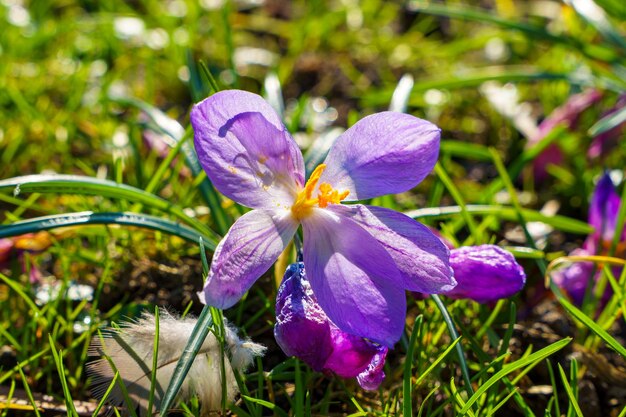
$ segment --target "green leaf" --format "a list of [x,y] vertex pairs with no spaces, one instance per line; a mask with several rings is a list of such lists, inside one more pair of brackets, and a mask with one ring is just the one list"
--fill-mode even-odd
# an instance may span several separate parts
[[604,117],[597,122],[589,128],[588,132],[590,136],[594,137],[598,135],[608,131],[626,122],[626,105],[618,110]]
[[[585,235],[592,233],[594,230],[592,226],[585,222],[560,215],[546,216],[537,211],[528,209],[522,209],[520,210],[526,221],[539,221],[547,224],[559,230],[567,232]],[[485,205],[466,205],[465,210],[471,214],[488,215],[493,215],[505,220],[514,221],[518,221],[518,213],[513,207],[507,206]],[[419,209],[404,213],[413,219],[431,218],[440,218],[451,217],[462,214],[463,209],[459,206],[450,206],[446,207],[438,207]]]
[[178,361],[172,377],[162,400],[159,415],[166,417],[167,413],[180,389],[194,361],[196,356],[210,331],[213,321],[210,306],[205,305],[200,315],[182,354]]
[[94,195],[125,200],[141,204],[173,215],[193,227],[199,232],[207,237],[210,241],[215,242],[219,241],[220,237],[203,223],[196,219],[187,215],[182,208],[160,197],[137,188],[107,180],[75,175],[31,175],[27,176],[16,177],[0,181],[0,189],[13,189],[13,194],[18,195],[24,192],[53,193],[66,194]]
[[465,415],[472,405],[492,386],[498,382],[507,375],[526,366],[534,364],[553,354],[567,345],[572,339],[568,337],[562,340],[556,342],[526,357],[506,365],[499,371],[481,385],[467,402],[463,408],[459,411],[458,415]]
[[50,230],[62,227],[90,225],[115,225],[134,226],[156,230],[182,238],[196,244],[201,237],[205,245],[209,250],[214,250],[217,245],[216,241],[210,237],[206,236],[195,230],[178,223],[158,217],[137,213],[111,212],[96,213],[87,211],[83,212],[46,216],[17,222],[7,225],[0,226],[0,238],[14,236],[46,230]]
[[560,304],[577,320],[581,322],[605,342],[609,346],[625,358],[626,358],[626,348],[623,346],[614,338],[610,334],[600,327],[597,323],[568,301],[565,296],[553,282],[550,282],[550,288],[556,296]]

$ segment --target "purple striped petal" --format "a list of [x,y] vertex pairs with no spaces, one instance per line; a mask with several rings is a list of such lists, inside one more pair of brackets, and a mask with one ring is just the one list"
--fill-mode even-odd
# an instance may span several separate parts
[[331,149],[325,161],[327,167],[320,180],[320,184],[326,182],[339,191],[349,190],[347,201],[366,199],[382,195],[403,192],[413,188],[429,174],[436,163],[439,151],[440,129],[431,123],[403,113],[383,112],[363,118],[339,137]]
[[195,134],[195,147],[200,161],[209,178],[220,192],[238,203],[254,208],[265,208],[270,209],[291,204],[297,192],[304,184],[304,165],[302,155],[297,145],[286,130],[271,106],[259,96],[244,91],[230,90],[215,94],[194,106],[191,112],[191,121]]
[[350,218],[367,231],[385,248],[394,261],[400,272],[398,286],[408,290],[431,294],[436,294],[449,291],[456,285],[449,262],[450,253],[446,245],[425,226],[404,214],[384,208],[357,204],[355,205],[330,205],[328,209],[340,215]]
[[526,278],[523,268],[518,264],[512,254],[494,245],[483,245],[479,246],[468,246],[451,250],[450,262],[455,274],[458,285],[445,295],[454,298],[469,298],[481,303],[485,303],[512,296],[523,288]]
[[204,300],[206,304],[220,308],[227,308],[236,303],[257,279],[269,269],[294,235],[298,225],[291,217],[287,211],[273,211],[252,210],[237,220],[216,248],[207,281],[204,288]]
[[325,209],[316,209],[314,213],[302,222],[304,233],[304,260],[311,285],[319,303],[331,320],[341,329],[351,334],[367,338],[390,347],[400,338],[403,330],[406,311],[405,291],[394,284],[399,281],[399,272],[389,254],[370,234],[349,218],[337,215]]

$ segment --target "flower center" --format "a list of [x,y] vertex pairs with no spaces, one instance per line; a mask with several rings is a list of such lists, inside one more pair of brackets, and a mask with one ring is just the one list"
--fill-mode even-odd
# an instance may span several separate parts
[[314,207],[326,208],[328,204],[337,204],[347,197],[350,191],[346,190],[341,192],[332,188],[330,184],[322,182],[319,186],[319,192],[317,197],[313,199],[312,195],[321,176],[326,166],[325,164],[320,164],[315,169],[306,183],[304,188],[298,193],[295,201],[291,208],[292,215],[299,221],[310,215]]

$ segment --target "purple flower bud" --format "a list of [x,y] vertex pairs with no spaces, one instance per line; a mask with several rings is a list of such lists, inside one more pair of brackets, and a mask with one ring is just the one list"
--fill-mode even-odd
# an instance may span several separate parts
[[278,291],[276,306],[276,321],[274,332],[277,342],[286,355],[298,357],[315,370],[345,378],[356,378],[360,386],[367,390],[376,390],[384,378],[383,368],[388,348],[374,343],[361,337],[350,334],[341,330],[329,319],[319,305],[307,279],[303,263],[296,263],[288,267]]
[[[597,271],[592,262],[576,262],[563,268],[556,270],[552,275],[553,282],[567,293],[576,305],[582,305],[586,290],[590,282],[595,283],[598,277]],[[589,256],[593,254],[583,249],[576,249],[569,254],[572,256]]]
[[[604,247],[608,247],[612,242],[615,230],[621,199],[617,192],[609,174],[606,172],[598,182],[594,190],[590,205],[588,223],[596,229],[588,238],[585,242],[584,247],[590,254],[600,254]],[[621,239],[624,240],[624,235]]]
[[329,320],[324,312],[318,304],[306,277],[303,262],[290,265],[287,269],[277,294],[276,307],[276,323],[274,329],[275,338],[278,344],[286,355],[298,357],[318,372],[322,370],[333,349]]
[[452,298],[469,298],[480,303],[485,303],[512,296],[523,288],[526,278],[523,268],[518,264],[512,254],[494,245],[481,245],[479,246],[467,246],[452,250],[450,254],[450,263],[454,271],[455,278],[458,284],[455,288],[444,294]]

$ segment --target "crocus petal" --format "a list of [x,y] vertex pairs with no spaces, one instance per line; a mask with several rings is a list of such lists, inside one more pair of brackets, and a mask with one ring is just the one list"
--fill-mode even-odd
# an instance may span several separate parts
[[523,268],[518,264],[512,254],[494,245],[481,245],[479,246],[468,246],[457,249],[451,250],[450,262],[455,274],[458,285],[445,295],[454,298],[469,298],[478,302],[484,303],[512,296],[523,288],[526,278]]
[[355,205],[332,205],[327,208],[340,215],[350,218],[371,234],[387,251],[394,261],[400,272],[398,286],[408,290],[431,294],[436,294],[449,291],[456,285],[449,262],[449,251],[445,244],[425,226],[404,214],[384,208],[357,204]]
[[331,334],[333,349],[331,354],[325,364],[324,369],[330,371],[344,378],[355,378],[367,369],[376,354],[383,350],[387,350],[386,347],[374,344],[366,339],[348,333],[331,324]]
[[304,260],[311,285],[319,303],[331,320],[341,329],[355,335],[368,338],[374,341],[391,347],[401,336],[403,330],[406,311],[405,291],[393,283],[398,282],[398,270],[387,252],[370,234],[349,218],[337,215],[325,209],[315,209],[314,213],[302,222],[304,233]]
[[242,91],[231,90],[214,94],[192,108],[190,119],[195,133],[195,147],[200,161],[209,178],[220,192],[238,203],[254,208],[271,208],[292,204],[298,189],[304,185],[304,165],[301,152],[270,105],[258,95]]
[[608,242],[612,241],[615,230],[616,224],[621,198],[617,193],[610,176],[607,171],[600,179],[595,188],[590,205],[589,214],[589,224],[595,228],[594,235],[603,240]]
[[[552,279],[554,283],[568,294],[576,305],[582,305],[587,288],[590,283],[595,283],[596,279],[595,270],[593,262],[584,262],[575,262],[563,268],[554,271],[552,275]],[[594,253],[590,253],[583,249],[576,249],[570,253],[570,256],[590,256]]]
[[297,263],[289,266],[286,271],[278,291],[276,302],[276,320],[274,331],[276,341],[286,355],[298,357],[318,372],[323,370],[324,365],[331,354],[333,349],[331,334],[331,324],[326,315],[317,302],[309,283],[305,276],[304,263]]
[[219,244],[215,251],[208,278],[204,288],[205,303],[220,308],[227,308],[236,303],[257,279],[271,267],[293,236],[298,226],[292,219],[287,211],[272,211],[254,210],[247,213],[237,220]]
[[351,201],[407,191],[417,185],[434,168],[439,152],[440,129],[431,123],[403,113],[383,112],[363,118],[339,137],[332,147],[325,161],[327,166],[320,179],[320,183],[328,183],[336,190],[350,192],[346,200]]
[[375,354],[367,368],[362,373],[357,376],[357,380],[359,384],[363,389],[372,391],[377,389],[385,378],[385,374],[383,370],[387,353],[389,349],[385,347]]

